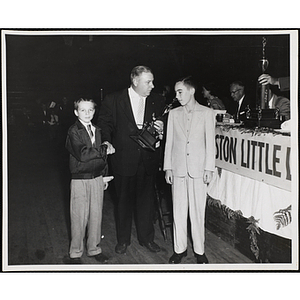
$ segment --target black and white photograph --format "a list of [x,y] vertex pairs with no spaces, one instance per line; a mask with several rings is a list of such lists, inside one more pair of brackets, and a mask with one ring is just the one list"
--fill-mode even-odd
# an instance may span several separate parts
[[299,270],[298,141],[298,29],[222,29],[140,30],[8,29],[1,31],[2,72],[3,194],[3,229],[2,242],[3,272],[53,271],[132,272],[160,272],[292,271]]

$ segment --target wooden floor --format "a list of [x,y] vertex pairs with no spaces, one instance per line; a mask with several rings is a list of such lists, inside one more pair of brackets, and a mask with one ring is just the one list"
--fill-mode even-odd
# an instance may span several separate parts
[[[69,212],[69,183],[70,179],[67,161],[67,154],[62,143],[56,145],[35,130],[31,132],[24,130],[21,134],[15,130],[10,130],[8,140],[8,266],[23,265],[60,265],[65,264],[68,257],[68,252],[70,237]],[[156,235],[155,242],[161,246],[162,251],[156,254],[150,252],[138,244],[134,225],[132,231],[132,241],[125,255],[116,254],[114,250],[116,243],[116,234],[114,216],[114,205],[111,188],[105,192],[105,197],[103,213],[102,245],[103,253],[109,257],[108,264],[120,265],[145,264],[168,264],[168,259],[173,254],[171,227],[167,227],[167,240],[164,239],[157,220],[155,224]],[[253,263],[249,259],[206,229],[206,254],[211,264],[238,264]],[[191,243],[189,242],[187,258],[183,259],[182,264],[195,264]],[[84,254],[81,261],[86,265],[98,264],[94,259],[88,257]]]

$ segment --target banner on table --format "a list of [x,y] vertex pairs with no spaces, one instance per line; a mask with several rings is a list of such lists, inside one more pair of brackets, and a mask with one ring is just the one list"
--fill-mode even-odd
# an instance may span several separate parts
[[290,166],[291,146],[290,136],[280,135],[282,134],[265,133],[257,134],[253,131],[245,132],[237,128],[229,129],[228,128],[216,127],[215,141],[216,145],[216,166],[253,179],[258,180],[285,190],[291,191],[291,170]]

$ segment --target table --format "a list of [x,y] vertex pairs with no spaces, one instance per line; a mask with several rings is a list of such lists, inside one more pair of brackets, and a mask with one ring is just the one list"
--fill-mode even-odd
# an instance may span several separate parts
[[216,170],[212,181],[208,187],[208,194],[211,198],[219,200],[223,204],[234,211],[240,211],[245,218],[253,217],[257,221],[257,225],[262,229],[268,232],[288,239],[292,238],[292,225],[291,213],[292,205],[291,182],[291,168],[290,164],[291,150],[291,138],[289,132],[281,132],[265,129],[248,129],[230,125],[217,125],[215,134],[216,148]]

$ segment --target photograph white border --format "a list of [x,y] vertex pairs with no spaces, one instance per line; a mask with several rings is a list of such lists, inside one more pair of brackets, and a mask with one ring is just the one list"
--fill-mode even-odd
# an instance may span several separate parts
[[103,272],[110,271],[116,272],[121,271],[142,271],[147,272],[152,271],[156,272],[173,271],[185,272],[190,271],[198,271],[196,272],[208,271],[291,271],[299,269],[299,249],[298,214],[299,210],[298,203],[299,196],[298,177],[298,164],[292,164],[292,193],[293,197],[292,208],[293,231],[292,246],[292,264],[226,264],[214,265],[210,264],[206,265],[171,265],[79,265],[72,266],[68,265],[8,265],[8,209],[7,164],[7,148],[5,147],[7,143],[7,107],[6,70],[6,35],[77,35],[111,35],[115,34],[122,35],[184,35],[220,35],[224,34],[237,35],[267,35],[290,34],[290,47],[291,105],[291,113],[292,131],[291,135],[292,145],[292,152],[291,161],[298,162],[298,47],[298,30],[290,30],[286,29],[280,30],[196,30],[162,30],[157,31],[155,30],[138,30],[134,31],[128,30],[69,30],[32,30],[4,30],[1,32],[2,62],[2,139],[3,145],[2,158],[3,192],[3,233],[2,257],[3,271],[7,272],[46,271],[99,271]]

